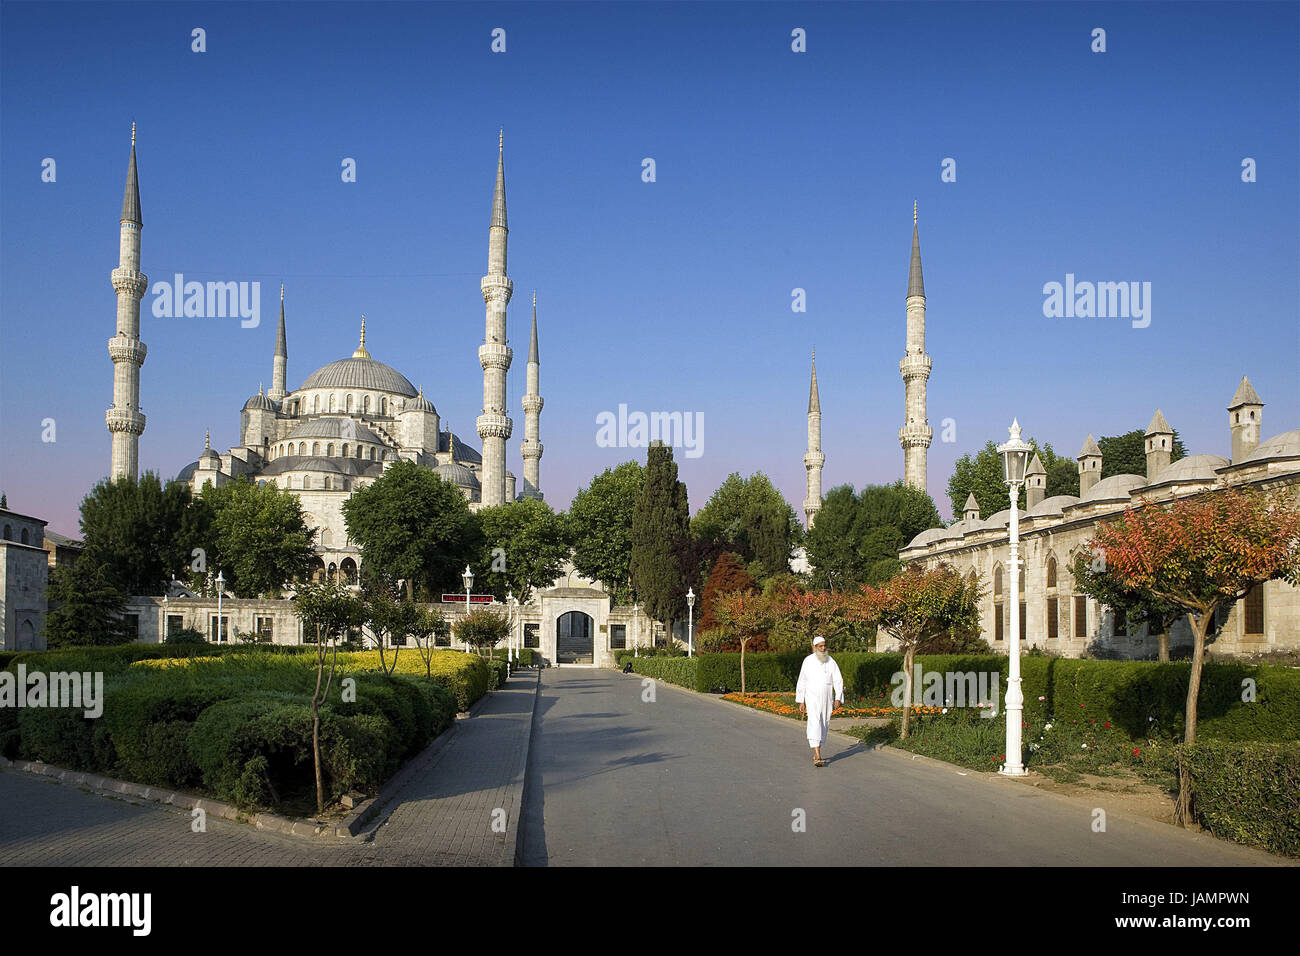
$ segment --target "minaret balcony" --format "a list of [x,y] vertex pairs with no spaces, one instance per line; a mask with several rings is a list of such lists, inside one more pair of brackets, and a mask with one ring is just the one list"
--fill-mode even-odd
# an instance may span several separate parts
[[144,431],[146,419],[145,415],[137,411],[124,408],[110,407],[106,412],[106,422],[108,430],[115,433],[122,432],[138,435]]
[[512,433],[513,422],[508,416],[486,413],[476,417],[476,429],[480,439],[494,438],[509,439]]
[[932,363],[931,357],[924,353],[908,354],[900,361],[900,370],[904,381],[919,377],[929,379]]
[[126,292],[138,299],[142,297],[147,289],[147,275],[128,269],[118,268],[111,271],[111,280],[115,291],[118,295]]
[[898,433],[900,442],[904,447],[927,447],[931,444],[933,431],[929,426],[924,424],[910,423],[900,428]]
[[113,363],[126,362],[139,366],[144,363],[147,352],[147,348],[145,344],[137,339],[132,339],[120,333],[107,341],[108,350]]
[[525,440],[521,446],[521,457],[526,459],[542,457],[543,449],[543,444],[537,440]]
[[825,463],[825,455],[820,452],[810,452],[804,455],[803,460],[806,468],[816,468],[820,469]]
[[537,395],[531,395],[525,394],[522,400],[522,406],[526,413],[531,414],[539,414],[544,406],[544,399]]
[[478,354],[483,369],[497,368],[507,371],[512,363],[513,351],[509,346],[497,343],[486,343],[479,347]]
[[481,278],[481,291],[486,303],[490,303],[500,300],[503,307],[511,299],[513,292],[513,282],[505,275],[489,274]]

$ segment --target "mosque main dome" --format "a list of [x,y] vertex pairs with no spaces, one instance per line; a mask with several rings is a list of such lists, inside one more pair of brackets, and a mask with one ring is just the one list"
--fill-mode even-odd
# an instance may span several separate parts
[[408,397],[417,397],[417,390],[404,375],[388,365],[370,358],[363,358],[354,356],[327,364],[311,374],[299,387],[303,390],[317,388],[356,388],[387,392]]

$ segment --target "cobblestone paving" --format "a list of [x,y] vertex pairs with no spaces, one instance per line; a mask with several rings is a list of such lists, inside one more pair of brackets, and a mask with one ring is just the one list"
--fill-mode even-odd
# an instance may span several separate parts
[[15,770],[0,773],[0,866],[242,866],[507,865],[507,833],[492,831],[494,809],[510,811],[511,788],[522,784],[521,754],[529,727],[537,676],[527,671],[488,699],[473,717],[459,721],[455,737],[398,792],[399,804],[369,843],[323,838],[314,841],[271,833],[208,815],[205,833],[192,833],[190,812],[120,797],[109,797]]

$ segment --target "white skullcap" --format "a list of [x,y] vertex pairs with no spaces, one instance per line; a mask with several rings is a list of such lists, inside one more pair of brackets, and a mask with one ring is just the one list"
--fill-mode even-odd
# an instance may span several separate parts
[[820,644],[825,644],[825,640],[823,636],[817,635],[813,640],[813,646]]

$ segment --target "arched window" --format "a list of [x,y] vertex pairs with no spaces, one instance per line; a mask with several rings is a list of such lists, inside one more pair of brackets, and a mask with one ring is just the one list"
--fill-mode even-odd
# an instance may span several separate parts
[[318,394],[313,397],[313,404],[312,409],[313,413],[319,413],[320,399]]
[[1046,600],[1047,640],[1056,640],[1060,635],[1059,599],[1057,593],[1058,582],[1057,573],[1057,562],[1054,556],[1049,556],[1047,564],[1046,580],[1047,594]]
[[306,454],[306,442],[300,442],[298,448],[298,452],[301,457]]
[[348,414],[351,414],[353,407],[353,394],[347,394],[345,402],[345,409]]
[[355,561],[350,557],[344,559],[340,565],[340,570],[342,579],[346,584],[351,585],[356,583],[357,571],[357,567]]
[[363,396],[362,405],[363,413],[368,414],[370,410],[370,397],[368,394]]
[[332,413],[335,409],[335,396],[332,392],[328,397],[328,411]]
[[328,567],[327,572],[327,579],[332,582],[337,581],[337,567],[335,563],[331,562]]
[[284,487],[288,489],[292,487],[292,476],[285,476],[285,485]]
[[341,453],[343,457],[349,457],[349,447],[348,443],[343,443]]
[[355,452],[357,458],[364,458],[364,450],[361,444],[357,444]]
[[320,452],[320,442],[312,442],[312,450],[311,454],[314,456],[318,456]]
[[10,525],[6,524],[4,528],[3,536],[4,540],[12,540],[12,529]]
[[1055,557],[1050,556],[1047,565],[1047,578],[1046,585],[1049,589],[1053,589],[1057,587],[1057,563]]
[[370,460],[376,460],[376,450],[374,447],[370,447]]
[[310,476],[304,475],[302,481],[302,486],[303,490],[310,490]]
[[334,453],[334,447],[332,442],[327,445],[327,457],[333,457]]
[[23,528],[21,532],[21,544],[29,544],[29,531],[27,528]]
[[380,411],[381,415],[387,415],[388,411],[388,405],[386,397],[381,397],[380,402]]

